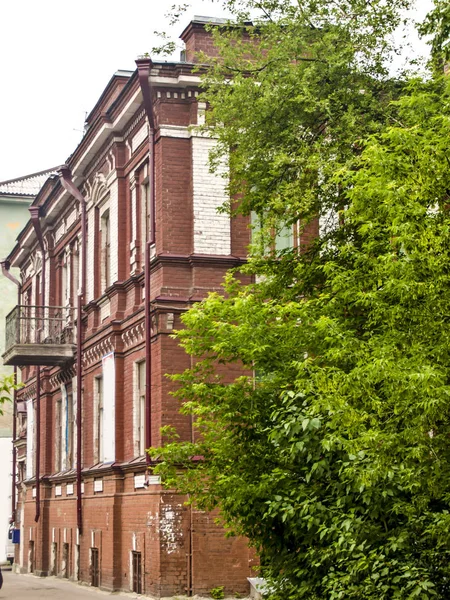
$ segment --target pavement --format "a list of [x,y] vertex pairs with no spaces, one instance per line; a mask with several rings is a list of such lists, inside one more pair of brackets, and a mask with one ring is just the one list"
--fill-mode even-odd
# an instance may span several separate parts
[[[151,600],[151,596],[139,595],[131,592],[127,593],[123,592],[109,592],[67,580],[54,577],[41,578],[31,574],[17,574],[8,569],[2,567],[3,581],[3,586],[0,592],[0,600],[8,599],[9,600],[51,599],[66,600],[104,600],[105,596],[112,596],[129,600]],[[188,598],[184,596],[178,596],[170,598],[163,598],[160,600],[211,600],[197,595],[192,598]],[[227,598],[227,600],[237,600],[234,598]]]
[[40,578],[30,574],[16,574],[11,571],[2,569],[3,579],[3,586],[0,592],[0,600],[6,599],[11,600],[49,599],[68,600],[101,600],[106,596],[113,596],[119,598],[126,598],[130,600],[144,597],[131,593],[115,593],[106,592],[101,590],[54,577]]

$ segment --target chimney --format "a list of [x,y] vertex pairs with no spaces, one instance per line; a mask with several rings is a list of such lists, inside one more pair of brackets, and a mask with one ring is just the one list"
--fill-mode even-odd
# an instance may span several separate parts
[[180,37],[184,42],[186,47],[185,52],[185,60],[189,63],[199,63],[198,53],[202,52],[211,57],[217,57],[218,53],[217,49],[214,45],[211,33],[205,29],[205,25],[225,26],[229,24],[229,20],[204,16],[194,16],[194,18],[183,31]]

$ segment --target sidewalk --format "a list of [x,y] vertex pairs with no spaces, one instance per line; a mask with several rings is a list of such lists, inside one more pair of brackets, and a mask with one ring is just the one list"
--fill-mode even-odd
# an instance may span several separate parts
[[68,600],[99,600],[105,596],[113,596],[119,598],[125,598],[132,600],[146,597],[131,593],[106,592],[101,590],[54,577],[40,578],[30,574],[17,575],[11,571],[1,569],[4,581],[2,589],[0,591],[0,600],[6,599],[11,600],[49,599]]
[[[9,570],[4,571],[2,567],[3,579],[4,577],[3,587],[0,591],[0,600],[18,600],[43,599],[48,600],[52,599],[65,600],[100,600],[106,596],[112,596],[129,600],[151,600],[150,596],[136,594],[131,592],[127,593],[123,592],[107,592],[85,585],[81,585],[71,581],[54,577],[41,578],[30,574],[24,574],[18,575]],[[184,596],[177,596],[170,599],[159,599],[162,600],[202,600],[201,596],[195,596],[191,599]]]

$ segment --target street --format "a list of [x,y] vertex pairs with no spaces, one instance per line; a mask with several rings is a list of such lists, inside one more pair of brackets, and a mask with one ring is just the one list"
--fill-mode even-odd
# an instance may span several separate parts
[[128,598],[130,600],[139,597],[135,594],[115,593],[113,594],[85,586],[81,586],[71,582],[53,577],[41,578],[31,575],[17,575],[9,571],[2,571],[4,580],[2,589],[0,591],[0,600],[7,599],[11,600],[48,599],[81,600],[79,599],[100,600],[102,597],[114,595],[116,597]]

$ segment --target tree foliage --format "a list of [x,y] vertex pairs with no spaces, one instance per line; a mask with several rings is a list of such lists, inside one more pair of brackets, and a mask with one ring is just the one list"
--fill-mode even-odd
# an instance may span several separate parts
[[[450,336],[447,324],[450,318],[450,177],[448,147],[450,128],[450,83],[441,76],[390,82],[383,58],[388,48],[385,36],[398,23],[402,2],[284,2],[258,2],[268,13],[258,28],[261,46],[239,42],[235,29],[215,33],[223,57],[206,76],[206,95],[212,108],[209,125],[220,140],[216,157],[230,148],[230,191],[241,194],[240,211],[260,213],[266,224],[265,237],[286,222],[303,224],[332,210],[338,217],[307,250],[267,251],[264,245],[255,247],[244,272],[258,277],[255,283],[242,287],[237,274],[227,276],[224,295],[212,294],[185,314],[177,338],[194,360],[194,367],[175,377],[183,413],[194,415],[197,434],[192,442],[179,441],[175,431],[165,430],[173,439],[163,448],[151,450],[166,483],[192,495],[202,509],[219,506],[223,520],[234,532],[248,536],[264,557],[264,573],[270,580],[273,600],[449,598],[450,594],[450,499],[448,483],[450,475]],[[233,84],[222,83],[234,68]],[[240,10],[251,3],[228,2]]]
[[[356,0],[292,2],[288,0],[272,0],[268,2],[226,2],[242,21],[250,16],[243,8],[259,9],[261,16],[250,25],[226,28],[211,27],[211,32],[220,51],[220,58],[210,67],[204,81],[206,91],[204,95],[210,107],[207,129],[213,128],[218,144],[214,158],[230,157],[230,197],[241,196],[240,211],[264,213],[271,227],[278,226],[281,217],[286,223],[302,219],[305,223],[319,212],[325,213],[336,201],[335,187],[328,182],[339,164],[345,164],[355,154],[355,144],[359,137],[379,131],[381,125],[396,116],[390,101],[398,94],[401,82],[390,79],[388,73],[392,31],[399,25],[401,10],[409,6],[409,0],[401,0],[391,3]],[[227,79],[233,80],[229,86],[222,83]]]
[[450,3],[446,0],[434,0],[434,8],[429,13],[420,27],[421,34],[428,34],[432,36],[431,41],[432,58],[437,69],[442,69],[443,65],[449,61],[450,57]]
[[3,415],[2,405],[6,403],[11,401],[11,394],[14,389],[18,389],[22,386],[20,384],[16,384],[14,375],[9,376],[4,376],[0,377],[0,415]]

